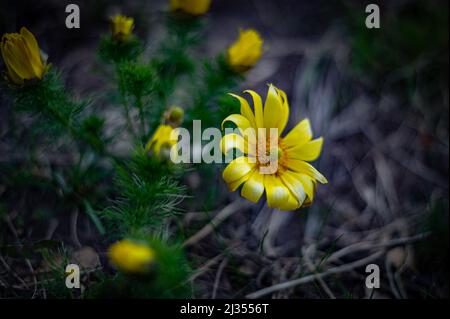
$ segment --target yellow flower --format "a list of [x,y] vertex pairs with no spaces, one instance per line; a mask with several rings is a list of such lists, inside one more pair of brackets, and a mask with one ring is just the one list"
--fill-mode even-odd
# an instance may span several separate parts
[[153,250],[148,246],[144,244],[135,242],[127,239],[124,239],[113,244],[109,247],[108,254],[109,258],[113,265],[122,271],[128,273],[138,274],[142,274],[148,272],[150,266],[155,258],[155,254]]
[[3,35],[1,45],[1,53],[7,69],[7,75],[12,82],[18,85],[22,85],[24,80],[41,79],[47,71],[49,67],[43,59],[42,60],[40,49],[36,39],[30,31],[24,27],[22,27],[19,33],[11,33]]
[[[224,119],[222,125],[226,122],[232,122],[237,125],[239,132],[225,135],[221,141],[221,149],[225,154],[230,150],[235,148],[244,154],[230,162],[223,172],[223,177],[230,190],[234,191],[243,183],[241,195],[252,202],[258,202],[265,190],[268,206],[282,210],[293,210],[312,203],[317,182],[327,183],[327,179],[306,161],[313,161],[318,158],[321,152],[323,141],[322,137],[312,140],[312,133],[309,120],[305,119],[300,122],[287,134],[283,138],[281,135],[288,121],[289,113],[289,106],[285,92],[270,84],[263,109],[261,97],[255,92],[250,90],[244,91],[253,97],[254,112],[250,107],[248,101],[238,95],[230,94],[240,101],[241,109],[241,114],[233,114]],[[270,136],[271,127],[278,130],[274,136]],[[273,154],[272,161],[268,161],[268,150]]]
[[253,29],[246,30],[240,30],[239,38],[233,45],[228,48],[227,53],[227,60],[229,65],[234,71],[238,72],[242,72],[246,71],[255,65],[261,57],[262,53],[263,40],[257,31]]
[[126,41],[129,37],[131,34],[134,27],[134,19],[132,18],[117,14],[112,19],[111,17],[111,22],[112,36],[116,39],[120,41]]
[[156,131],[146,146],[145,151],[158,156],[162,160],[166,160],[170,158],[170,153],[172,146],[177,143],[177,129],[165,124],[161,124]]
[[170,4],[171,10],[180,10],[186,13],[194,15],[202,15],[206,13],[209,9],[210,8],[211,0],[170,0]]

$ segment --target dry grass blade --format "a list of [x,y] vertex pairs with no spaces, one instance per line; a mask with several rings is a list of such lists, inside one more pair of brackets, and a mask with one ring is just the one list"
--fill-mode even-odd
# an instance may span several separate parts
[[363,266],[376,260],[384,254],[387,247],[411,243],[425,238],[430,234],[421,234],[411,237],[392,240],[386,243],[379,244],[379,243],[372,244],[362,243],[355,244],[353,247],[349,246],[344,248],[330,256],[327,260],[327,263],[338,259],[341,257],[357,250],[364,249],[380,248],[382,249],[366,257],[340,266],[331,268],[324,272],[320,273],[316,273],[293,280],[277,284],[257,291],[249,294],[245,297],[252,299],[257,298],[282,290],[291,288],[316,280],[322,279],[330,275],[335,274],[344,273]]
[[238,212],[242,211],[246,209],[250,206],[250,203],[242,200],[237,200],[224,207],[210,222],[210,223],[205,226],[199,231],[195,234],[186,240],[183,244],[184,247],[193,245],[195,243],[201,240],[207,236],[219,225],[228,218],[234,214]]

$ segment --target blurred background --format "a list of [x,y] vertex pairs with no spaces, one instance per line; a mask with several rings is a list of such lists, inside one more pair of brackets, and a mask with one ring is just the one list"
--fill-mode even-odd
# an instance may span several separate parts
[[[204,43],[199,49],[202,54],[213,57],[234,41],[240,28],[256,28],[265,40],[265,53],[255,68],[249,71],[241,88],[265,94],[267,83],[272,83],[286,91],[291,107],[290,128],[303,118],[310,118],[315,136],[324,136],[325,142],[322,155],[315,165],[329,180],[329,184],[319,186],[315,204],[296,212],[274,212],[262,205],[250,205],[239,198],[239,194],[227,192],[218,167],[216,176],[207,178],[195,171],[185,179],[194,197],[185,201],[186,212],[179,225],[188,236],[187,254],[195,269],[203,269],[194,280],[198,288],[194,297],[207,298],[269,297],[278,298],[440,298],[449,296],[449,203],[448,158],[449,154],[448,25],[448,1],[375,1],[213,0]],[[65,82],[77,96],[88,96],[107,87],[107,82],[99,70],[96,52],[101,34],[108,31],[108,18],[118,11],[135,18],[135,31],[145,42],[149,56],[164,31],[160,25],[168,1],[129,1],[2,0],[0,4],[0,33],[15,32],[25,25],[35,34],[51,63],[62,69]],[[47,230],[49,221],[39,221],[21,195],[12,198],[4,185],[0,184],[0,202],[18,209],[3,212],[3,219],[17,222],[17,235],[24,240],[37,240]],[[0,164],[23,160],[6,137],[11,113],[8,98],[0,91]],[[381,288],[371,291],[365,287],[365,264],[376,263],[381,269]],[[81,12],[81,29],[65,29],[65,6],[70,3],[79,4]],[[375,2],[380,6],[381,29],[365,28],[365,6]],[[105,250],[92,227],[81,221],[80,239],[100,252]],[[67,231],[64,219],[50,219],[60,223],[53,238],[65,238]],[[0,227],[1,236],[12,237],[7,223]],[[105,103],[99,107],[113,119],[114,114]],[[207,227],[210,218],[221,224],[214,229]],[[4,265],[0,264],[0,279],[6,271]],[[283,282],[292,283],[284,287],[272,286]],[[271,285],[274,289],[268,292],[260,290]],[[321,276],[304,276],[311,271]],[[195,237],[205,227],[204,235]],[[203,212],[208,202],[208,213]]]

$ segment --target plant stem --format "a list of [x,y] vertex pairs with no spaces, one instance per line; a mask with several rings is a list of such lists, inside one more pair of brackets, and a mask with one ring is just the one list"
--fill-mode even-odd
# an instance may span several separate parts
[[79,213],[78,208],[76,208],[71,212],[70,219],[70,235],[74,245],[78,248],[81,248],[82,246],[79,240],[77,232],[77,225],[78,215]]
[[146,128],[144,112],[142,100],[142,97],[140,96],[136,96],[136,103],[139,110],[139,114],[141,127],[141,139],[145,139],[144,138],[146,134]]
[[136,133],[133,127],[133,123],[130,116],[130,108],[128,103],[126,100],[126,98],[123,98],[124,102],[123,103],[125,111],[125,118],[127,123],[127,127],[134,140],[137,140],[138,138]]

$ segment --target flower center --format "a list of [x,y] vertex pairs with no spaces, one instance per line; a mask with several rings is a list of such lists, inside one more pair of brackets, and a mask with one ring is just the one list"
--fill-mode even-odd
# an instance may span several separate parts
[[277,165],[278,169],[283,168],[284,164],[284,158],[286,153],[284,149],[284,145],[281,139],[280,138],[276,141],[268,139],[264,140],[260,140],[257,146],[257,164],[261,167],[268,167],[273,165]]
[[283,156],[284,152],[282,148],[279,146],[277,148],[277,159],[280,160]]

